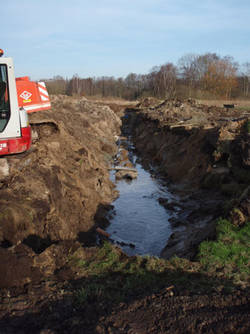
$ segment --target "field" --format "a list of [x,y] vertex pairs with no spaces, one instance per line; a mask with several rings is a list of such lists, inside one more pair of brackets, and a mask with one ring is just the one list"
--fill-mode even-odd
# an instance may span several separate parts
[[221,99],[223,100],[197,100],[198,103],[204,104],[210,106],[224,107],[222,106],[225,104],[233,104],[235,105],[235,109],[242,111],[250,111],[250,100],[225,100]]

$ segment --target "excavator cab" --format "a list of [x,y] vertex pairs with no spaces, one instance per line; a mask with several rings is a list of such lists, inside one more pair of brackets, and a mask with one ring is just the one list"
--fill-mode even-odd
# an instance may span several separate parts
[[7,80],[7,70],[5,65],[1,64],[0,67],[0,132],[2,132],[6,126],[9,120],[10,116],[10,111],[9,98]]
[[3,155],[19,153],[23,152],[29,149],[31,144],[31,129],[29,125],[27,113],[23,108],[19,108],[17,95],[16,82],[13,63],[11,58],[2,58],[1,56],[0,61],[0,156]]
[[28,113],[47,110],[51,109],[50,99],[44,82],[36,82],[30,81],[29,77],[25,76],[26,77],[15,78],[13,62],[11,58],[2,58],[3,50],[0,48],[0,156],[3,155],[19,153],[26,151],[31,147],[31,129],[28,120]]

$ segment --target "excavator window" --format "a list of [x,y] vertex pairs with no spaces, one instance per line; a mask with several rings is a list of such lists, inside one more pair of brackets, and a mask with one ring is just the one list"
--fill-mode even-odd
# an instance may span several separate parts
[[7,70],[7,66],[4,64],[0,64],[0,132],[3,132],[10,118],[10,111],[9,94],[8,87]]

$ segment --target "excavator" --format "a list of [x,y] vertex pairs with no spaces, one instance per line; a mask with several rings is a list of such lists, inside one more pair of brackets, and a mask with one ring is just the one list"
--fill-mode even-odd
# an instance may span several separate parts
[[49,110],[51,107],[49,96],[44,82],[34,82],[29,80],[29,77],[25,77],[15,78],[14,71],[14,67],[12,58],[6,57],[2,57],[4,53],[2,49],[0,49],[0,156],[19,153],[27,151],[31,145],[31,129],[28,118],[28,113],[44,110]]

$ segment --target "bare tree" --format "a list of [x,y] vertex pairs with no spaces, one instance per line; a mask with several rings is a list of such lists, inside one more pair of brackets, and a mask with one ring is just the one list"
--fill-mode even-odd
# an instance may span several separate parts
[[154,96],[166,98],[169,98],[175,96],[176,90],[177,68],[171,63],[166,63],[166,64],[159,67],[153,67],[150,73],[148,79],[149,77],[150,84],[149,86],[154,93]]
[[195,83],[197,79],[197,60],[198,56],[194,54],[188,54],[181,57],[178,62],[179,69],[181,78],[183,79],[185,84],[188,86],[189,96],[191,96],[192,88],[196,87],[195,86]]
[[249,93],[250,76],[250,62],[247,62],[243,64],[242,69],[243,86],[243,95],[246,97],[248,97]]

